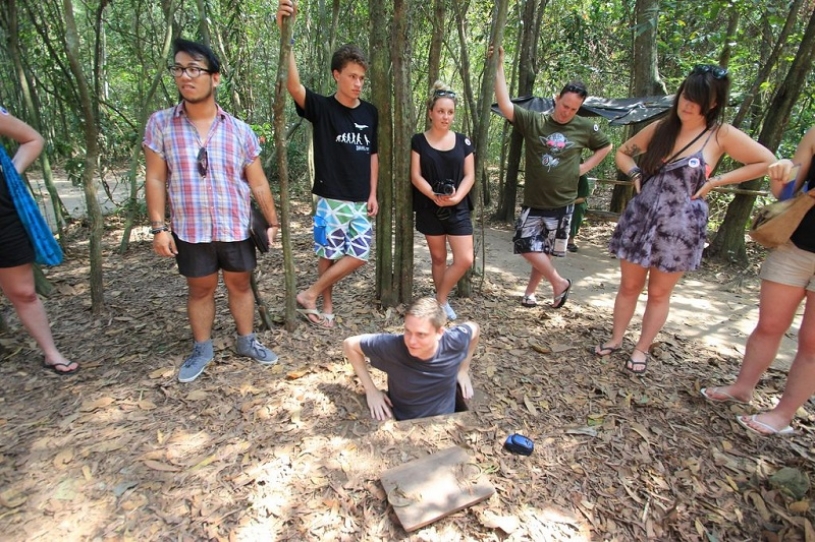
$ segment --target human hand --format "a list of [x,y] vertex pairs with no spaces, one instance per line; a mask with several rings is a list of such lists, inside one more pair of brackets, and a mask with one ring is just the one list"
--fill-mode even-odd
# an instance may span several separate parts
[[278,9],[276,17],[277,21],[278,27],[282,27],[282,22],[283,18],[291,16],[292,17],[296,16],[297,10],[296,5],[293,0],[280,0]]
[[459,372],[457,378],[458,383],[461,388],[464,399],[468,400],[472,398],[474,393],[470,377],[468,372]]
[[380,422],[392,418],[392,403],[388,396],[383,392],[377,389],[376,389],[366,392],[366,398],[370,411],[372,417]]
[[[498,61],[499,65],[503,65],[504,61],[505,53],[503,47],[498,47]],[[490,59],[494,52],[494,46],[490,45],[487,52],[487,58]]]
[[372,194],[369,198],[367,202],[367,206],[368,216],[377,216],[379,206],[375,194]]
[[267,230],[267,234],[269,241],[269,245],[273,244],[275,240],[277,233],[280,229],[279,226],[269,226]]
[[173,236],[167,231],[163,231],[154,235],[153,242],[154,252],[160,256],[167,257],[174,256],[178,254]]
[[791,173],[794,167],[794,165],[792,161],[788,159],[784,159],[773,163],[768,167],[768,175],[771,182],[775,182],[784,183],[788,182]]

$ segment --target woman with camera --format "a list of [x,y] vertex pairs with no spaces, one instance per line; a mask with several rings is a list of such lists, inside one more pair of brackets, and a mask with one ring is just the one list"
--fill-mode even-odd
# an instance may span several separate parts
[[[426,237],[431,257],[431,266],[437,301],[444,309],[449,319],[454,320],[457,316],[448,301],[448,296],[455,285],[473,263],[473,230],[470,214],[472,208],[469,193],[474,183],[474,165],[473,146],[470,139],[464,135],[451,130],[457,103],[456,93],[441,82],[436,82],[427,103],[430,126],[427,131],[413,135],[411,146],[411,179],[414,189],[413,206],[416,213],[416,229]],[[447,267],[447,246],[448,242],[452,252],[453,260],[451,265]]]
[[[700,265],[706,237],[708,206],[704,198],[713,188],[757,178],[763,175],[774,158],[770,151],[736,128],[723,122],[730,82],[726,70],[717,66],[704,64],[695,66],[679,87],[673,105],[665,118],[648,126],[627,141],[616,153],[616,164],[633,181],[637,195],[629,203],[619,220],[608,249],[620,260],[621,282],[614,304],[612,337],[595,348],[595,355],[606,356],[623,347],[624,335],[636,309],[640,294],[647,286],[647,298],[640,336],[623,368],[640,376],[647,371],[649,347],[667,320],[672,290],[684,272],[697,269]],[[709,178],[712,168],[726,154],[744,166]]]
[[[775,359],[783,336],[791,326],[802,301],[805,305],[798,333],[798,347],[788,374],[784,390],[778,402],[772,409],[758,414],[737,416],[737,420],[745,429],[762,436],[785,435],[795,433],[790,423],[798,411],[815,393],[815,277],[815,208],[806,214],[788,242],[770,252],[761,269],[761,284],[758,323],[747,341],[742,364],[736,381],[729,385],[700,389],[705,399],[712,403],[751,403],[755,386]],[[811,128],[800,142],[792,160],[786,159],[775,162],[768,169],[771,191],[779,198],[787,197],[805,182],[808,190],[815,190],[815,128]],[[798,167],[796,180],[788,183],[788,178]]]

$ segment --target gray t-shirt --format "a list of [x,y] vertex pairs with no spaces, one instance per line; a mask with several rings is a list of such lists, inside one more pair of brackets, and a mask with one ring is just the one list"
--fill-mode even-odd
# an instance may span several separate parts
[[388,373],[388,394],[392,403],[394,416],[398,421],[454,413],[458,368],[466,357],[472,337],[472,327],[465,325],[459,325],[445,330],[441,337],[436,354],[430,360],[422,360],[411,355],[408,351],[402,334],[379,334],[365,335],[360,342],[361,349],[370,360],[372,366]]

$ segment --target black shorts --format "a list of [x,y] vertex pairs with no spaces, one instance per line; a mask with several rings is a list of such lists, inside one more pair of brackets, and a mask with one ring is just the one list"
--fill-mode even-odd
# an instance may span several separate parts
[[257,261],[254,245],[250,239],[234,242],[189,243],[181,240],[173,234],[178,253],[176,259],[180,275],[190,278],[200,278],[216,273],[221,269],[231,272],[241,272],[252,271],[256,266]]
[[9,268],[32,263],[35,261],[35,252],[28,236],[22,223],[18,219],[15,221],[6,221],[4,226],[0,228],[0,268]]
[[462,209],[445,207],[435,208],[427,208],[416,210],[416,230],[427,236],[439,236],[443,235],[460,236],[473,235],[473,228],[470,216],[470,211],[466,209]]

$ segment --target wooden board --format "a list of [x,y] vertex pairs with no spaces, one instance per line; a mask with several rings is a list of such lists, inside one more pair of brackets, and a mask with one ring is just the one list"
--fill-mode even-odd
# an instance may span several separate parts
[[455,446],[425,457],[382,472],[381,482],[391,504],[405,531],[413,531],[460,510],[482,501],[494,494],[495,490],[487,477],[462,448]]

